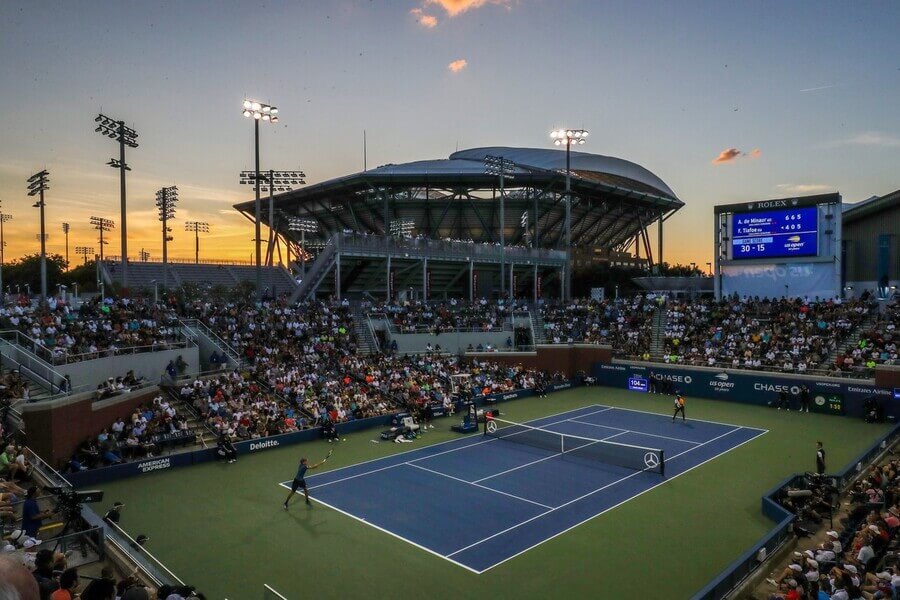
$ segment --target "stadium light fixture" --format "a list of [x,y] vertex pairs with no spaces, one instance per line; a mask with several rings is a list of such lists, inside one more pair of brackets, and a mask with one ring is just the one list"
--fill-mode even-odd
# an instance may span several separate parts
[[558,129],[551,131],[550,136],[554,141],[553,143],[558,146],[565,146],[566,152],[565,209],[565,223],[566,249],[568,257],[566,268],[566,276],[564,282],[564,298],[570,301],[572,292],[572,265],[571,220],[571,181],[570,148],[574,144],[584,145],[589,134],[588,130],[578,129]]
[[38,196],[38,201],[32,206],[40,209],[40,234],[39,232],[41,246],[40,261],[41,287],[41,305],[46,305],[47,289],[46,244],[45,219],[45,193],[49,188],[49,172],[45,169],[33,175],[27,180],[28,186],[28,196]]
[[156,205],[158,209],[159,220],[162,224],[162,249],[163,271],[163,288],[165,289],[167,285],[167,274],[168,270],[167,255],[167,244],[174,239],[170,234],[172,230],[168,225],[168,221],[174,218],[176,210],[176,205],[178,201],[178,191],[177,186],[170,186],[159,189],[156,194]]
[[[119,159],[111,158],[106,164],[111,167],[119,170],[120,176],[121,267],[122,277],[122,288],[127,291],[128,285],[127,236],[126,172],[131,170],[125,159],[125,147],[138,148],[138,134],[134,129],[127,127],[123,121],[112,118],[100,113],[94,120],[98,124],[94,131],[119,142]],[[101,253],[104,251],[101,243]]]
[[113,220],[101,217],[91,216],[89,221],[93,228],[98,230],[100,235],[99,239],[100,257],[101,263],[104,259],[104,245],[108,244],[108,241],[104,240],[104,232],[110,231],[116,226]]
[[208,222],[190,221],[185,222],[185,231],[193,231],[195,234],[195,264],[199,264],[199,232],[208,233],[210,232],[209,226]]
[[255,165],[254,172],[255,204],[255,246],[256,268],[256,301],[262,301],[261,236],[260,174],[259,161],[259,125],[260,121],[276,124],[279,120],[279,112],[277,107],[251,99],[245,98],[242,103],[242,113],[244,117],[252,118],[254,123]]
[[313,219],[296,217],[291,217],[288,222],[288,229],[291,231],[299,231],[301,234],[301,250],[300,254],[301,260],[301,278],[305,280],[306,262],[306,244],[305,239],[306,233],[316,233],[319,229],[317,221]]
[[83,264],[86,264],[89,256],[94,256],[94,248],[92,247],[80,246],[76,246],[75,253],[83,256]]
[[12,219],[12,215],[0,212],[0,301],[5,298],[2,275],[2,271],[5,260],[5,248],[6,244],[4,234],[3,224]]

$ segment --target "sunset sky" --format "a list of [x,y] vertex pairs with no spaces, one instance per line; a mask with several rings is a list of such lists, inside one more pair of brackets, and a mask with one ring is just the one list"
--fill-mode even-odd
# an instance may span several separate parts
[[[193,257],[193,236],[183,230],[185,220],[209,221],[212,230],[200,243],[204,258],[250,259],[252,226],[230,206],[253,195],[238,183],[238,171],[253,167],[252,124],[239,113],[245,95],[278,105],[282,120],[261,130],[263,168],[305,169],[310,184],[362,169],[362,130],[367,129],[369,166],[445,156],[459,148],[493,145],[550,147],[549,131],[558,126],[583,127],[593,134],[583,150],[632,160],[659,175],[687,205],[672,219],[666,241],[666,260],[705,263],[712,254],[712,205],[837,190],[849,203],[900,189],[900,2],[605,2],[596,0],[327,0],[283,2],[4,2],[0,3],[0,201],[13,220],[6,224],[7,260],[37,250],[38,213],[25,193],[27,176],[46,167],[52,176],[46,208],[50,251],[63,252],[62,221],[71,222],[71,261],[76,245],[98,246],[87,219],[93,215],[119,220],[118,174],[104,164],[118,152],[117,144],[93,132],[97,112],[123,119],[138,131],[140,147],[129,151],[129,251],[135,257],[142,247],[158,258],[162,240],[153,199],[156,188],[176,184],[181,193],[170,256]],[[106,253],[119,254],[117,230]]]

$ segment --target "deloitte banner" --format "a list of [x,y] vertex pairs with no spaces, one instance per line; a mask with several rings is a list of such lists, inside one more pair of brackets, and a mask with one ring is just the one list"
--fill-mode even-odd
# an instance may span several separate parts
[[791,377],[758,372],[737,372],[733,370],[693,369],[686,367],[651,365],[637,363],[601,364],[594,365],[594,374],[598,384],[625,389],[634,389],[635,380],[645,379],[658,390],[680,391],[689,396],[727,400],[762,405],[768,405],[776,402],[783,391],[794,409],[800,407],[801,386],[806,385],[810,394],[810,411],[855,416],[863,416],[863,402],[870,397],[875,397],[887,415],[898,415],[900,403],[893,398],[892,390],[854,381],[817,380],[813,377]]

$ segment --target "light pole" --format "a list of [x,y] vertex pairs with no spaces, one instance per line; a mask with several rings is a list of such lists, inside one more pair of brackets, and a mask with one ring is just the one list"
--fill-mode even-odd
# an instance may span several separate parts
[[318,230],[318,225],[316,221],[312,219],[295,217],[290,217],[287,228],[291,231],[299,231],[301,235],[301,250],[300,254],[301,262],[301,279],[305,279],[306,264],[305,237],[306,233],[316,233]]
[[49,188],[49,172],[45,169],[35,174],[28,179],[28,196],[39,196],[38,201],[32,206],[40,209],[40,238],[41,246],[40,263],[41,285],[41,303],[42,307],[46,303],[47,291],[46,246],[45,223],[45,207],[44,194]]
[[83,256],[83,264],[86,264],[88,256],[94,256],[94,248],[92,247],[80,246],[76,246],[75,253]]
[[261,231],[260,178],[259,133],[259,125],[260,121],[272,123],[277,123],[279,120],[277,107],[246,98],[242,104],[242,113],[244,117],[252,118],[254,123],[255,165],[254,171],[255,203],[255,246],[256,268],[256,300],[261,302],[262,296],[261,244]]
[[65,221],[62,225],[62,229],[65,235],[65,249],[66,269],[69,269],[69,238],[70,224]]
[[4,292],[2,271],[5,260],[5,248],[6,244],[3,231],[3,224],[12,219],[12,215],[5,213],[0,213],[0,299],[5,298]]
[[556,146],[565,145],[566,149],[565,210],[565,230],[567,258],[566,275],[564,284],[565,290],[564,296],[566,300],[571,300],[572,264],[571,223],[571,184],[570,147],[575,144],[582,145],[586,142],[586,138],[589,134],[587,130],[559,129],[551,132],[551,136]]
[[131,170],[125,159],[125,147],[136,148],[139,144],[135,141],[138,136],[136,131],[126,126],[124,121],[113,119],[100,113],[94,120],[98,124],[95,131],[119,142],[120,151],[118,159],[113,158],[108,161],[107,165],[120,170],[121,242],[121,254],[122,288],[127,291],[128,285],[127,254],[126,187],[126,171]]
[[708,268],[708,272],[710,275],[711,277],[712,273],[712,264],[711,262],[707,262],[705,263]]
[[148,262],[150,257],[150,253],[142,248],[140,251],[139,256],[141,262]]
[[[499,177],[500,191],[500,229],[501,263],[500,275],[501,283],[501,297],[506,297],[505,270],[505,180],[513,177],[514,163],[501,157],[488,155],[484,159],[485,174]],[[514,291],[510,290],[510,297],[512,297]]]
[[104,245],[108,244],[108,242],[104,240],[104,232],[112,230],[115,226],[115,224],[113,220],[101,217],[91,216],[89,221],[92,226],[99,231],[100,262],[104,261]]
[[168,269],[167,258],[167,242],[174,240],[170,234],[172,230],[168,225],[168,220],[174,218],[178,196],[178,191],[176,186],[170,186],[159,189],[156,194],[156,205],[158,209],[159,219],[162,224],[162,250],[163,272],[163,288],[167,289],[167,273]]
[[[273,252],[274,238],[276,234],[274,227],[275,216],[274,205],[274,192],[284,192],[291,191],[295,186],[305,184],[305,173],[301,171],[282,171],[271,170],[259,175],[259,192],[269,192],[268,214],[269,218],[269,242],[266,255],[266,264],[271,267],[273,263]],[[254,171],[241,171],[240,176],[240,185],[256,184],[258,174]]]
[[209,233],[209,225],[207,222],[187,221],[185,224],[185,231],[193,231],[195,234],[195,264],[199,264],[199,232]]

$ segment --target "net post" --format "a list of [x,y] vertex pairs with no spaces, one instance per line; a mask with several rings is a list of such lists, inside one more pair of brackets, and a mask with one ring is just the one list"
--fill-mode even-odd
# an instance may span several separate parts
[[665,475],[665,463],[664,450],[660,449],[659,453],[660,463],[660,475],[664,477]]

